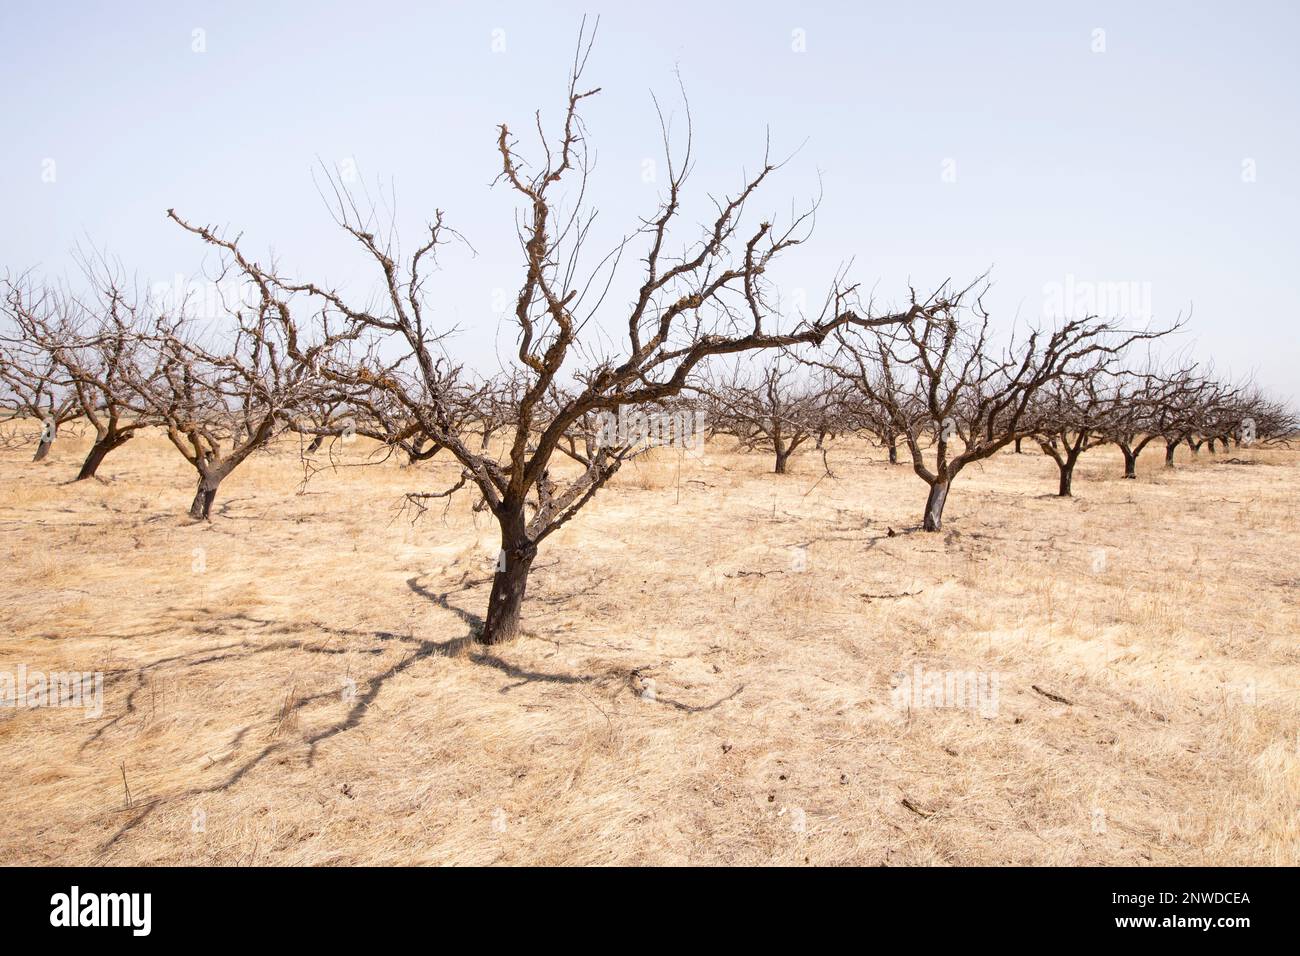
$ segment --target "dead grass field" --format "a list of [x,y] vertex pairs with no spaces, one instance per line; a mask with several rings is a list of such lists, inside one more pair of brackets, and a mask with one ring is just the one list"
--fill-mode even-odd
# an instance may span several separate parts
[[[491,654],[465,640],[485,604],[498,539],[466,497],[412,525],[395,510],[401,494],[456,472],[448,461],[324,471],[300,494],[296,442],[249,461],[223,485],[211,524],[191,523],[192,474],[160,436],[144,435],[107,459],[102,482],[69,483],[89,442],[63,435],[45,464],[30,464],[31,448],[0,451],[1,669],[104,671],[106,707],[98,720],[72,709],[0,709],[0,862],[47,864],[1300,864],[1300,647],[1297,643],[1300,453],[1251,449],[1186,461],[1166,472],[1161,448],[1147,449],[1138,481],[1123,481],[1112,448],[1084,455],[1071,501],[1055,499],[1055,466],[1041,454],[1002,454],[961,474],[939,535],[916,533],[925,485],[863,443],[833,448],[837,480],[823,479],[815,456],[796,457],[793,475],[771,476],[769,460],[710,447],[701,460],[666,451],[625,469],[585,512],[545,544],[530,583],[522,639]],[[890,686],[918,663],[928,670],[999,674],[998,713],[894,707]]]

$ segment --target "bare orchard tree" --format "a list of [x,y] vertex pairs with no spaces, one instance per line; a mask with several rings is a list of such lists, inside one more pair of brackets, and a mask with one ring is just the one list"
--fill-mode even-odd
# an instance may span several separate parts
[[[362,382],[345,390],[331,383],[329,388],[322,387],[310,400],[316,405],[290,424],[291,431],[314,437],[303,453],[308,457],[321,448],[326,439],[369,438],[381,446],[377,454],[369,457],[368,463],[386,460],[394,453],[401,453],[406,466],[434,458],[443,446],[428,437],[419,421],[413,418],[405,406],[395,401],[383,390],[374,390],[368,383]],[[447,388],[449,417],[458,428],[477,415],[479,391],[459,385],[459,369],[452,369],[439,359],[438,363]]]
[[527,379],[516,370],[511,373],[486,381],[470,393],[467,403],[472,409],[480,441],[479,450],[487,453],[492,439],[498,432],[508,429],[517,418],[517,408],[528,387]]
[[1165,380],[1158,394],[1158,406],[1154,410],[1153,421],[1166,445],[1165,466],[1171,468],[1175,466],[1176,449],[1195,434],[1216,402],[1216,386],[1212,379],[1198,373],[1194,367],[1179,371]]
[[[1300,420],[1295,409],[1287,403],[1272,397],[1256,387],[1236,389],[1233,397],[1226,403],[1217,419],[1220,428],[1227,428],[1220,434],[1232,437],[1241,444],[1251,445],[1256,443],[1286,445],[1300,432]],[[1225,450],[1227,436],[1223,438]]]
[[266,284],[252,280],[248,302],[226,302],[227,322],[201,336],[190,317],[157,314],[150,339],[160,356],[155,374],[137,377],[130,383],[142,408],[162,425],[170,441],[197,472],[197,487],[188,514],[196,520],[208,520],[220,484],[253,453],[264,448],[308,408],[320,407],[320,393],[336,390],[317,371],[331,350],[353,333],[333,334],[327,318],[321,317],[317,336],[308,342]]
[[290,430],[310,439],[303,449],[303,457],[309,457],[319,451],[327,438],[343,438],[355,434],[357,428],[356,413],[349,400],[349,396],[341,391],[330,393],[323,391],[304,407],[289,425]]
[[774,456],[774,474],[786,474],[789,458],[807,441],[820,438],[831,431],[833,405],[829,404],[827,390],[807,374],[806,368],[784,356],[777,355],[758,367],[737,366],[727,378],[701,387],[712,397],[712,416],[717,432],[734,436],[742,449],[750,451],[759,449]]
[[1183,436],[1184,444],[1196,456],[1207,441],[1214,441],[1218,435],[1227,433],[1231,427],[1228,423],[1233,408],[1243,392],[1241,387],[1207,376],[1197,401],[1189,416],[1191,420]]
[[105,260],[82,259],[90,290],[81,297],[61,288],[46,288],[34,296],[11,295],[12,310],[26,340],[51,358],[66,382],[77,409],[95,430],[95,439],[75,480],[92,479],[108,454],[122,446],[141,430],[155,423],[138,405],[131,381],[148,379],[157,373],[159,353],[150,347],[142,329],[149,303],[125,285],[113,266]]
[[[3,312],[5,327],[0,332],[0,413],[6,420],[33,420],[40,424],[34,461],[40,462],[46,458],[62,426],[82,417],[83,412],[76,392],[66,370],[59,361],[53,341],[68,342],[80,331],[69,317],[62,314],[52,291],[36,283],[28,273],[16,278],[5,278]],[[38,318],[51,324],[51,337],[29,335]]]
[[1106,439],[1119,447],[1124,459],[1124,479],[1135,479],[1138,459],[1148,445],[1167,436],[1183,435],[1188,423],[1188,409],[1200,385],[1191,368],[1177,368],[1172,371],[1162,370],[1151,360],[1144,369],[1128,371],[1118,377],[1116,386],[1109,395],[1104,416],[1104,434]]
[[[859,431],[864,430],[874,437],[875,442],[886,450],[889,464],[898,464],[899,428],[893,416],[885,405],[871,398],[869,391],[853,387],[851,380],[842,380],[845,387],[841,399],[852,427]],[[884,387],[877,368],[873,392],[880,394]],[[864,367],[862,373],[868,375],[874,374],[870,368]]]
[[[376,264],[384,290],[382,303],[366,308],[351,304],[336,290],[278,276],[245,257],[236,243],[208,228],[181,223],[223,252],[258,283],[274,290],[285,313],[289,296],[308,296],[361,332],[386,339],[388,360],[323,363],[324,374],[351,387],[361,385],[403,406],[429,439],[443,446],[461,465],[460,477],[449,487],[421,494],[424,499],[446,497],[469,486],[500,525],[501,551],[479,640],[492,645],[516,636],[530,570],[542,543],[577,515],[628,458],[628,445],[577,441],[576,469],[552,467],[557,450],[563,459],[575,429],[585,435],[594,417],[617,415],[618,409],[651,406],[678,394],[699,367],[712,357],[823,340],[831,330],[848,325],[885,326],[922,314],[920,304],[894,315],[861,315],[854,307],[851,288],[837,282],[820,317],[782,328],[766,273],[780,255],[805,240],[812,209],[779,228],[771,218],[749,224],[745,213],[778,165],[767,159],[733,194],[717,200],[715,218],[673,253],[687,176],[692,167],[692,131],[688,118],[684,154],[675,157],[663,122],[667,163],[666,191],[657,210],[612,250],[588,266],[582,256],[594,212],[584,203],[590,168],[581,104],[599,91],[581,86],[591,38],[580,36],[562,120],[553,139],[537,124],[541,147],[535,165],[525,163],[506,124],[495,140],[500,161],[498,180],[521,201],[518,229],[522,272],[510,320],[517,341],[505,377],[521,385],[498,454],[483,451],[479,430],[456,424],[457,390],[434,359],[447,331],[433,326],[423,286],[440,247],[455,237],[439,211],[410,258],[399,264],[393,236],[378,237],[374,213],[363,213],[340,191],[336,219]],[[639,245],[642,267],[626,307],[616,306],[608,293],[624,253]]]
[[1075,466],[1083,452],[1107,443],[1104,433],[1105,417],[1111,406],[1110,395],[1116,384],[1113,376],[1103,374],[1100,369],[1052,382],[1040,391],[1033,404],[1031,417],[1035,438],[1043,452],[1053,460],[1059,470],[1058,497],[1070,497]]
[[1285,403],[1273,398],[1250,382],[1235,385],[1211,383],[1197,410],[1197,426],[1186,442],[1195,454],[1203,444],[1208,444],[1211,453],[1215,452],[1217,442],[1226,453],[1232,445],[1287,444],[1300,427],[1295,410]]
[[863,425],[856,415],[856,409],[852,400],[853,392],[844,382],[836,377],[821,373],[814,388],[819,396],[819,409],[816,417],[817,433],[816,449],[825,451],[827,441],[836,439],[840,435],[857,432]]
[[1033,434],[1031,404],[1041,389],[1060,380],[1092,373],[1107,366],[1129,343],[1163,333],[1121,332],[1113,323],[1090,317],[1068,321],[1050,332],[1031,331],[1025,339],[996,350],[989,341],[990,321],[979,296],[969,287],[947,301],[941,310],[929,310],[900,325],[865,332],[851,327],[837,331],[838,352],[822,366],[851,382],[868,400],[878,403],[908,447],[915,473],[930,486],[921,526],[927,531],[941,530],[943,509],[953,480],[968,464],[989,457],[1019,437]]

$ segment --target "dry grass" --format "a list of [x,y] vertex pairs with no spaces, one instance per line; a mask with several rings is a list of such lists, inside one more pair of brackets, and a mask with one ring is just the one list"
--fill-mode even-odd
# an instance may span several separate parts
[[[107,460],[104,483],[69,484],[87,441],[61,437],[46,465],[29,463],[30,449],[0,451],[0,520],[4,566],[0,669],[103,670],[106,708],[99,720],[70,709],[0,710],[0,771],[7,784],[0,830],[0,862],[128,864],[720,863],[909,864],[1295,864],[1300,861],[1297,608],[1300,454],[1237,450],[1253,467],[1200,458],[1168,473],[1149,449],[1139,481],[1124,481],[1109,449],[1084,456],[1073,501],[1054,499],[1054,467],[1043,455],[1000,455],[957,480],[942,535],[913,533],[925,489],[904,465],[891,468],[866,446],[837,447],[831,458],[839,480],[822,479],[810,454],[787,476],[768,475],[769,461],[711,448],[701,461],[666,453],[631,467],[543,549],[525,611],[526,637],[490,654],[466,641],[486,598],[496,540],[490,521],[460,500],[412,525],[395,511],[400,494],[454,473],[448,462],[325,471],[299,495],[295,445],[252,460],[225,484],[210,526],[188,521],[189,468],[156,436],[141,437]],[[1001,677],[997,714],[893,706],[890,686],[918,662],[928,670],[976,671]]]

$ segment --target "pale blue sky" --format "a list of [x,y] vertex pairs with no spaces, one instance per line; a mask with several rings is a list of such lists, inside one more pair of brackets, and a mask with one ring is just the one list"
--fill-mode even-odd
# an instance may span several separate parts
[[[1185,344],[1225,373],[1248,374],[1292,399],[1300,396],[1295,273],[1300,260],[1300,5],[1285,3],[824,3],[537,4],[295,3],[38,4],[6,0],[0,14],[3,144],[0,154],[0,267],[66,271],[72,244],[88,237],[152,282],[195,272],[204,259],[199,243],[162,218],[165,210],[243,230],[251,249],[274,248],[290,271],[356,288],[366,264],[333,228],[312,181],[312,164],[355,160],[365,181],[392,181],[407,242],[437,207],[479,252],[451,255],[435,287],[443,314],[467,329],[452,349],[485,368],[510,334],[492,312],[493,291],[518,286],[511,194],[487,187],[496,172],[495,126],[504,121],[526,133],[534,108],[556,118],[576,30],[584,11],[603,16],[587,79],[604,89],[584,113],[598,160],[590,196],[601,207],[602,238],[611,239],[653,209],[657,184],[643,182],[643,164],[659,147],[650,90],[672,103],[680,68],[698,131],[695,199],[730,188],[759,161],[766,129],[781,154],[803,147],[767,192],[763,207],[778,213],[825,188],[813,240],[790,255],[778,281],[818,293],[841,260],[855,259],[854,275],[886,296],[993,268],[993,305],[1002,318],[1038,318],[1055,283],[1132,282],[1160,320],[1194,309]],[[204,31],[206,52],[193,52],[195,29]],[[504,31],[505,51],[493,52],[494,30]],[[796,29],[807,38],[804,53],[793,49]]]

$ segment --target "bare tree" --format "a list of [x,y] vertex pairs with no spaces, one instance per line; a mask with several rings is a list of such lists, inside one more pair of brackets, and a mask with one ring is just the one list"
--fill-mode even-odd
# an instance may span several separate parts
[[[60,314],[60,305],[52,291],[36,284],[30,274],[4,280],[4,316],[7,328],[0,335],[0,405],[7,420],[34,419],[41,425],[33,461],[41,461],[46,458],[62,426],[82,417],[83,412],[75,389],[53,346],[54,341],[67,341],[79,331],[67,315]],[[33,329],[42,328],[49,322],[50,336],[32,334]]]
[[1242,444],[1288,444],[1300,429],[1300,418],[1294,408],[1254,387],[1234,389],[1233,395],[1219,407],[1215,422],[1226,449],[1228,436]]
[[[899,427],[886,405],[870,397],[868,391],[852,386],[851,378],[843,382],[844,388],[840,398],[850,427],[856,430],[865,430],[873,436],[876,443],[887,451],[889,465],[898,464]],[[878,369],[872,369],[869,364],[864,364],[860,370],[862,375],[875,375],[874,390],[878,392],[885,389]]]
[[1053,459],[1059,470],[1058,497],[1072,497],[1072,482],[1075,466],[1083,452],[1107,443],[1104,436],[1105,416],[1111,405],[1109,389],[1114,388],[1113,376],[1104,375],[1097,369],[1051,383],[1040,391],[1032,406],[1034,436],[1043,452]]
[[116,268],[104,259],[81,255],[80,259],[90,290],[81,297],[64,289],[45,287],[37,295],[22,295],[10,286],[11,311],[26,341],[48,355],[60,372],[80,413],[94,428],[95,440],[74,480],[93,478],[105,458],[153,422],[135,402],[136,394],[130,383],[157,375],[158,353],[149,347],[143,327],[150,304],[123,282]]
[[1169,468],[1175,467],[1175,450],[1193,435],[1204,422],[1216,400],[1216,385],[1211,379],[1198,373],[1194,367],[1177,371],[1163,382],[1156,396],[1158,404],[1154,411],[1153,421],[1166,445],[1165,466]]
[[246,272],[250,302],[223,302],[229,322],[215,330],[216,341],[201,341],[191,316],[158,314],[149,338],[160,355],[155,374],[135,377],[130,384],[143,410],[161,424],[173,445],[197,472],[197,488],[188,513],[196,520],[207,520],[220,485],[249,456],[264,447],[308,408],[319,407],[321,391],[336,391],[317,371],[331,349],[355,336],[355,330],[334,333],[327,318],[322,317],[318,336],[308,341],[268,283],[258,281],[256,272]]
[[727,379],[704,387],[713,400],[712,417],[717,431],[734,436],[742,449],[761,449],[774,455],[774,474],[786,474],[789,458],[808,440],[821,437],[830,432],[833,404],[828,403],[828,391],[806,375],[800,375],[800,365],[779,355],[755,371],[743,366],[736,368]]
[[[1187,410],[1200,386],[1190,367],[1178,368],[1172,371],[1162,370],[1154,361],[1149,361],[1143,371],[1130,371],[1118,378],[1117,385],[1110,394],[1104,416],[1104,436],[1120,448],[1124,461],[1124,479],[1135,479],[1138,459],[1147,446],[1157,440],[1178,435],[1181,442],[1189,421]],[[1172,455],[1167,454],[1167,463],[1172,464]]]
[[1295,411],[1285,403],[1272,398],[1249,382],[1235,385],[1208,380],[1194,411],[1195,427],[1187,434],[1186,443],[1193,453],[1198,453],[1201,446],[1208,443],[1210,452],[1214,453],[1216,443],[1220,443],[1226,452],[1231,444],[1286,443],[1297,431],[1298,423]]
[[833,359],[818,364],[851,382],[868,400],[879,404],[909,449],[915,473],[930,487],[921,526],[927,531],[941,530],[943,511],[953,479],[970,463],[987,458],[1019,437],[1033,434],[1033,419],[1028,410],[1039,390],[1051,383],[1106,366],[1130,343],[1164,333],[1122,332],[1112,323],[1090,317],[1068,321],[1050,332],[1031,331],[1025,339],[995,352],[989,341],[990,320],[979,296],[970,287],[944,301],[942,309],[930,309],[904,323],[866,333],[852,327],[836,331],[839,348]]
[[[362,213],[344,191],[337,192],[337,220],[380,269],[384,301],[367,309],[350,304],[336,290],[280,277],[244,256],[236,243],[209,228],[180,223],[223,252],[262,287],[274,290],[275,307],[288,314],[290,296],[306,296],[359,331],[384,337],[398,357],[384,360],[374,351],[363,361],[321,363],[324,375],[401,404],[430,440],[446,448],[462,467],[458,480],[447,489],[419,494],[421,500],[444,498],[471,486],[499,524],[502,547],[479,640],[491,644],[515,637],[530,570],[542,542],[577,515],[634,451],[629,445],[588,442],[592,419],[659,403],[679,393],[695,370],[712,357],[823,340],[830,331],[846,325],[883,326],[918,316],[922,305],[881,317],[858,314],[851,287],[837,281],[820,316],[781,331],[766,273],[778,256],[803,241],[811,224],[811,208],[780,228],[769,218],[747,226],[744,212],[779,165],[768,159],[731,196],[717,200],[716,218],[678,254],[670,252],[692,158],[692,128],[687,121],[684,155],[675,156],[661,115],[668,171],[666,191],[656,212],[590,267],[581,257],[594,213],[582,202],[591,168],[580,105],[599,90],[582,88],[582,76],[592,40],[583,30],[573,62],[563,119],[553,140],[536,124],[541,147],[537,165],[526,165],[506,124],[498,129],[499,182],[515,193],[522,205],[518,228],[523,273],[510,319],[518,340],[507,377],[517,376],[521,387],[499,456],[484,452],[479,434],[456,424],[452,407],[459,391],[433,354],[444,346],[445,330],[434,329],[425,303],[424,282],[440,247],[457,237],[437,212],[418,248],[399,266],[393,237],[379,238],[374,213]],[[631,301],[615,320],[607,295],[622,257],[635,243],[643,247],[642,270]],[[577,463],[577,474],[562,474],[551,466],[556,451]],[[610,334],[621,325],[621,346]],[[574,179],[573,195],[562,191]]]

